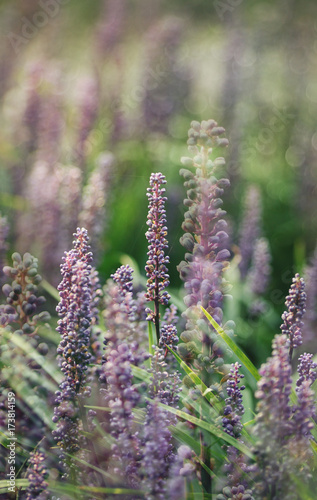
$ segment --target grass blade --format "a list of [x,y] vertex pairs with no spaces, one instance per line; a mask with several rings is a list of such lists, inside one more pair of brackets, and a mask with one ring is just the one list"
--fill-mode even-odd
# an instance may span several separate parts
[[227,334],[205,309],[201,307],[202,310],[209,321],[213,327],[241,362],[254,378],[257,382],[261,377],[258,371],[253,364],[249,359],[244,353]]
[[204,429],[211,433],[211,434],[233,446],[253,460],[255,459],[254,455],[246,445],[242,443],[230,436],[226,433],[214,425],[204,421],[191,415],[184,412],[168,406],[162,403],[159,403],[159,406],[183,419],[196,425],[202,429]]

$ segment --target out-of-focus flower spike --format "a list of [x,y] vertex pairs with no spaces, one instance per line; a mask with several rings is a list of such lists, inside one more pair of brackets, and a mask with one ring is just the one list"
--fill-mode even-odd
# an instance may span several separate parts
[[255,242],[260,237],[261,229],[261,201],[260,192],[257,186],[252,185],[249,188],[246,195],[243,219],[241,224],[239,240],[239,245],[241,260],[239,264],[240,273],[242,279],[245,279],[251,263]]
[[271,256],[268,242],[266,238],[263,237],[256,240],[253,254],[251,267],[247,278],[249,282],[251,290],[255,295],[260,296],[264,294],[267,288],[269,282],[271,271],[270,260],[271,262]]
[[79,215],[79,224],[87,229],[91,239],[91,245],[95,254],[98,248],[97,242],[105,226],[105,216],[104,212],[107,201],[107,196],[109,192],[109,182],[112,168],[114,164],[114,158],[111,153],[105,152],[98,157],[96,168],[92,172],[87,184],[83,191],[83,196],[82,209]]
[[[186,251],[185,260],[180,263],[178,267],[181,279],[185,282],[186,295],[184,300],[187,310],[182,314],[186,319],[186,330],[180,338],[186,342],[194,337],[198,341],[202,340],[202,347],[204,359],[209,359],[221,353],[212,350],[213,346],[209,327],[201,331],[202,325],[197,326],[198,321],[206,322],[199,306],[204,307],[220,325],[222,321],[223,275],[230,253],[226,248],[227,235],[226,230],[227,224],[224,219],[225,211],[221,209],[222,202],[221,197],[229,183],[227,179],[216,179],[215,174],[218,167],[224,163],[223,158],[211,159],[213,147],[228,145],[228,139],[221,137],[226,131],[213,120],[200,122],[193,121],[188,132],[188,149],[193,156],[180,159],[186,167],[181,169],[180,173],[185,179],[184,185],[187,189],[187,196],[184,202],[187,209],[182,227],[185,233],[180,240]],[[182,354],[186,357],[186,351]]]
[[307,301],[306,306],[306,311],[304,319],[303,332],[303,342],[311,342],[316,341],[317,321],[317,248],[316,248],[310,264],[306,269],[304,274],[305,278],[306,286]]

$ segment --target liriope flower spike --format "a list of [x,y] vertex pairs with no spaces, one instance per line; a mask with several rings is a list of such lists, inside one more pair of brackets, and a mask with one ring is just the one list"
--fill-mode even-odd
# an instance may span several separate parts
[[228,145],[228,139],[219,137],[226,131],[213,120],[208,120],[201,123],[194,121],[188,133],[189,138],[187,143],[194,158],[181,158],[182,163],[187,167],[191,167],[193,171],[182,168],[179,173],[185,178],[184,185],[187,189],[187,197],[183,203],[188,207],[182,227],[185,233],[180,240],[186,251],[185,260],[178,265],[181,279],[185,281],[185,287],[187,294],[184,299],[187,309],[183,315],[186,319],[186,330],[181,337],[184,342],[202,337],[202,349],[204,358],[210,367],[210,358],[218,352],[212,353],[212,343],[209,326],[201,335],[201,329],[197,327],[197,319],[204,318],[199,306],[204,307],[218,323],[222,323],[223,271],[230,255],[229,251],[225,248],[228,236],[226,232],[227,223],[223,218],[226,212],[221,209],[223,189],[230,184],[227,179],[215,179],[215,169],[225,163],[223,158],[211,159],[213,147]]
[[63,452],[74,453],[79,449],[79,438],[78,434],[80,398],[89,394],[89,388],[85,387],[86,372],[91,356],[89,352],[90,340],[90,330],[92,315],[91,309],[92,295],[90,276],[92,270],[91,266],[92,256],[88,242],[87,230],[78,228],[75,237],[73,249],[65,253],[61,267],[62,280],[58,288],[61,299],[57,307],[57,312],[60,317],[57,329],[61,336],[61,340],[57,350],[60,357],[60,363],[64,378],[56,395],[56,406],[54,410],[53,421],[57,423],[57,428],[53,433],[54,437],[62,451],[61,459],[65,459]]
[[157,341],[159,344],[160,334],[160,321],[159,304],[167,305],[170,298],[169,294],[165,289],[169,284],[169,278],[168,271],[166,266],[169,261],[169,257],[165,255],[165,251],[168,247],[168,243],[166,238],[167,234],[165,205],[166,197],[164,196],[165,188],[161,186],[167,183],[164,175],[160,173],[152,173],[150,179],[150,186],[147,190],[147,195],[149,200],[147,224],[150,227],[146,233],[146,237],[148,241],[148,257],[145,269],[147,277],[147,285],[146,300],[154,302],[154,313],[151,309],[147,308],[148,317],[147,319],[154,322],[156,331]]
[[297,273],[293,279],[293,282],[289,290],[289,294],[286,298],[285,304],[287,309],[282,315],[283,324],[281,326],[282,333],[287,335],[289,339],[289,361],[291,362],[294,349],[302,344],[302,333],[303,323],[302,319],[305,312],[306,301],[305,284],[304,280]]

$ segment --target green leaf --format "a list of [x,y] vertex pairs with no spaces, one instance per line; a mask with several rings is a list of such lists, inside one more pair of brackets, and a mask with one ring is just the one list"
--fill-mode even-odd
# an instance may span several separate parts
[[249,359],[243,352],[227,334],[205,309],[201,307],[202,310],[209,321],[214,328],[220,336],[226,343],[233,352],[245,367],[249,371],[256,381],[260,380],[261,377],[258,371],[253,364]]
[[43,279],[40,284],[45,291],[53,298],[58,302],[60,301],[60,297],[57,289],[44,279]]
[[18,347],[27,354],[29,358],[34,360],[38,364],[39,364],[44,371],[59,385],[63,379],[61,372],[43,356],[38,353],[30,344],[30,343],[25,340],[21,336],[14,333],[11,333],[6,330],[2,329],[1,331],[5,339],[11,342]]
[[222,409],[223,405],[218,400],[217,396],[213,394],[212,390],[206,386],[197,374],[183,361],[177,353],[168,346],[166,346],[173,355],[177,360],[180,366],[191,379],[195,385],[197,389],[201,392],[202,396],[205,397],[212,407],[213,406],[219,413]]
[[168,406],[162,403],[159,403],[159,406],[183,419],[196,425],[202,429],[208,430],[211,434],[233,446],[250,458],[254,460],[255,459],[254,455],[247,446],[229,435],[214,425],[204,421],[182,411]]

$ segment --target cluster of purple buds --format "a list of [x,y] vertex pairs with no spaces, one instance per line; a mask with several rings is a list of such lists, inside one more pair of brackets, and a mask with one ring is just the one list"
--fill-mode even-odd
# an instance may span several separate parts
[[[179,339],[177,335],[177,329],[175,325],[167,324],[162,326],[161,331],[159,343],[159,346],[166,349],[167,350],[167,346],[172,349],[176,351]],[[165,354],[167,354],[166,350]]]
[[254,500],[254,499],[252,491],[253,490],[247,489],[242,485],[237,485],[239,486],[228,487],[230,486],[225,487],[222,492],[221,494],[217,495],[216,500]]
[[150,179],[150,186],[147,190],[147,196],[149,201],[147,221],[148,229],[146,233],[146,238],[148,242],[148,257],[145,268],[147,278],[147,290],[145,295],[147,302],[154,302],[154,312],[148,307],[147,312],[148,316],[147,319],[154,322],[158,341],[160,336],[159,317],[160,319],[159,304],[167,305],[170,297],[167,291],[165,291],[169,284],[169,278],[167,266],[169,261],[169,257],[165,255],[165,251],[168,247],[168,243],[166,238],[167,234],[166,219],[165,202],[167,198],[164,196],[165,188],[161,186],[167,183],[164,175],[160,173],[152,173]]
[[239,386],[240,382],[244,375],[239,373],[239,369],[242,365],[236,362],[237,363],[232,364],[227,382],[227,391],[228,397],[225,401],[226,404],[223,411],[224,416],[222,420],[222,424],[226,433],[233,437],[240,438],[242,427],[241,418],[244,413],[244,407],[242,401],[242,392],[245,388],[245,385]]
[[310,353],[304,353],[299,357],[298,364],[298,369],[299,377],[296,384],[298,388],[305,381],[310,381],[311,384],[316,380],[317,376],[316,367],[317,369],[317,363],[313,362],[312,357],[313,359],[313,355]]
[[27,472],[27,478],[29,482],[29,485],[26,491],[26,500],[36,500],[34,499],[44,500],[48,498],[48,492],[47,490],[48,484],[46,480],[48,473],[43,462],[45,461],[45,454],[39,451],[31,452],[29,462],[29,466]]
[[4,266],[3,273],[12,279],[12,283],[3,285],[2,289],[5,296],[7,305],[1,306],[0,315],[0,324],[5,327],[12,323],[16,323],[15,331],[18,333],[32,335],[36,333],[36,326],[39,321],[47,321],[50,317],[49,313],[45,311],[35,314],[39,308],[45,303],[46,299],[42,296],[38,296],[38,286],[43,279],[38,273],[38,260],[28,253],[25,253],[22,258],[19,253],[15,252],[12,256],[13,266]]
[[302,333],[303,323],[302,319],[305,312],[306,301],[305,284],[304,279],[300,277],[298,272],[293,279],[293,282],[289,290],[289,294],[286,298],[285,304],[287,309],[282,315],[283,324],[281,326],[282,334],[286,334],[289,339],[289,361],[291,362],[293,351],[293,349],[299,347],[302,343]]

